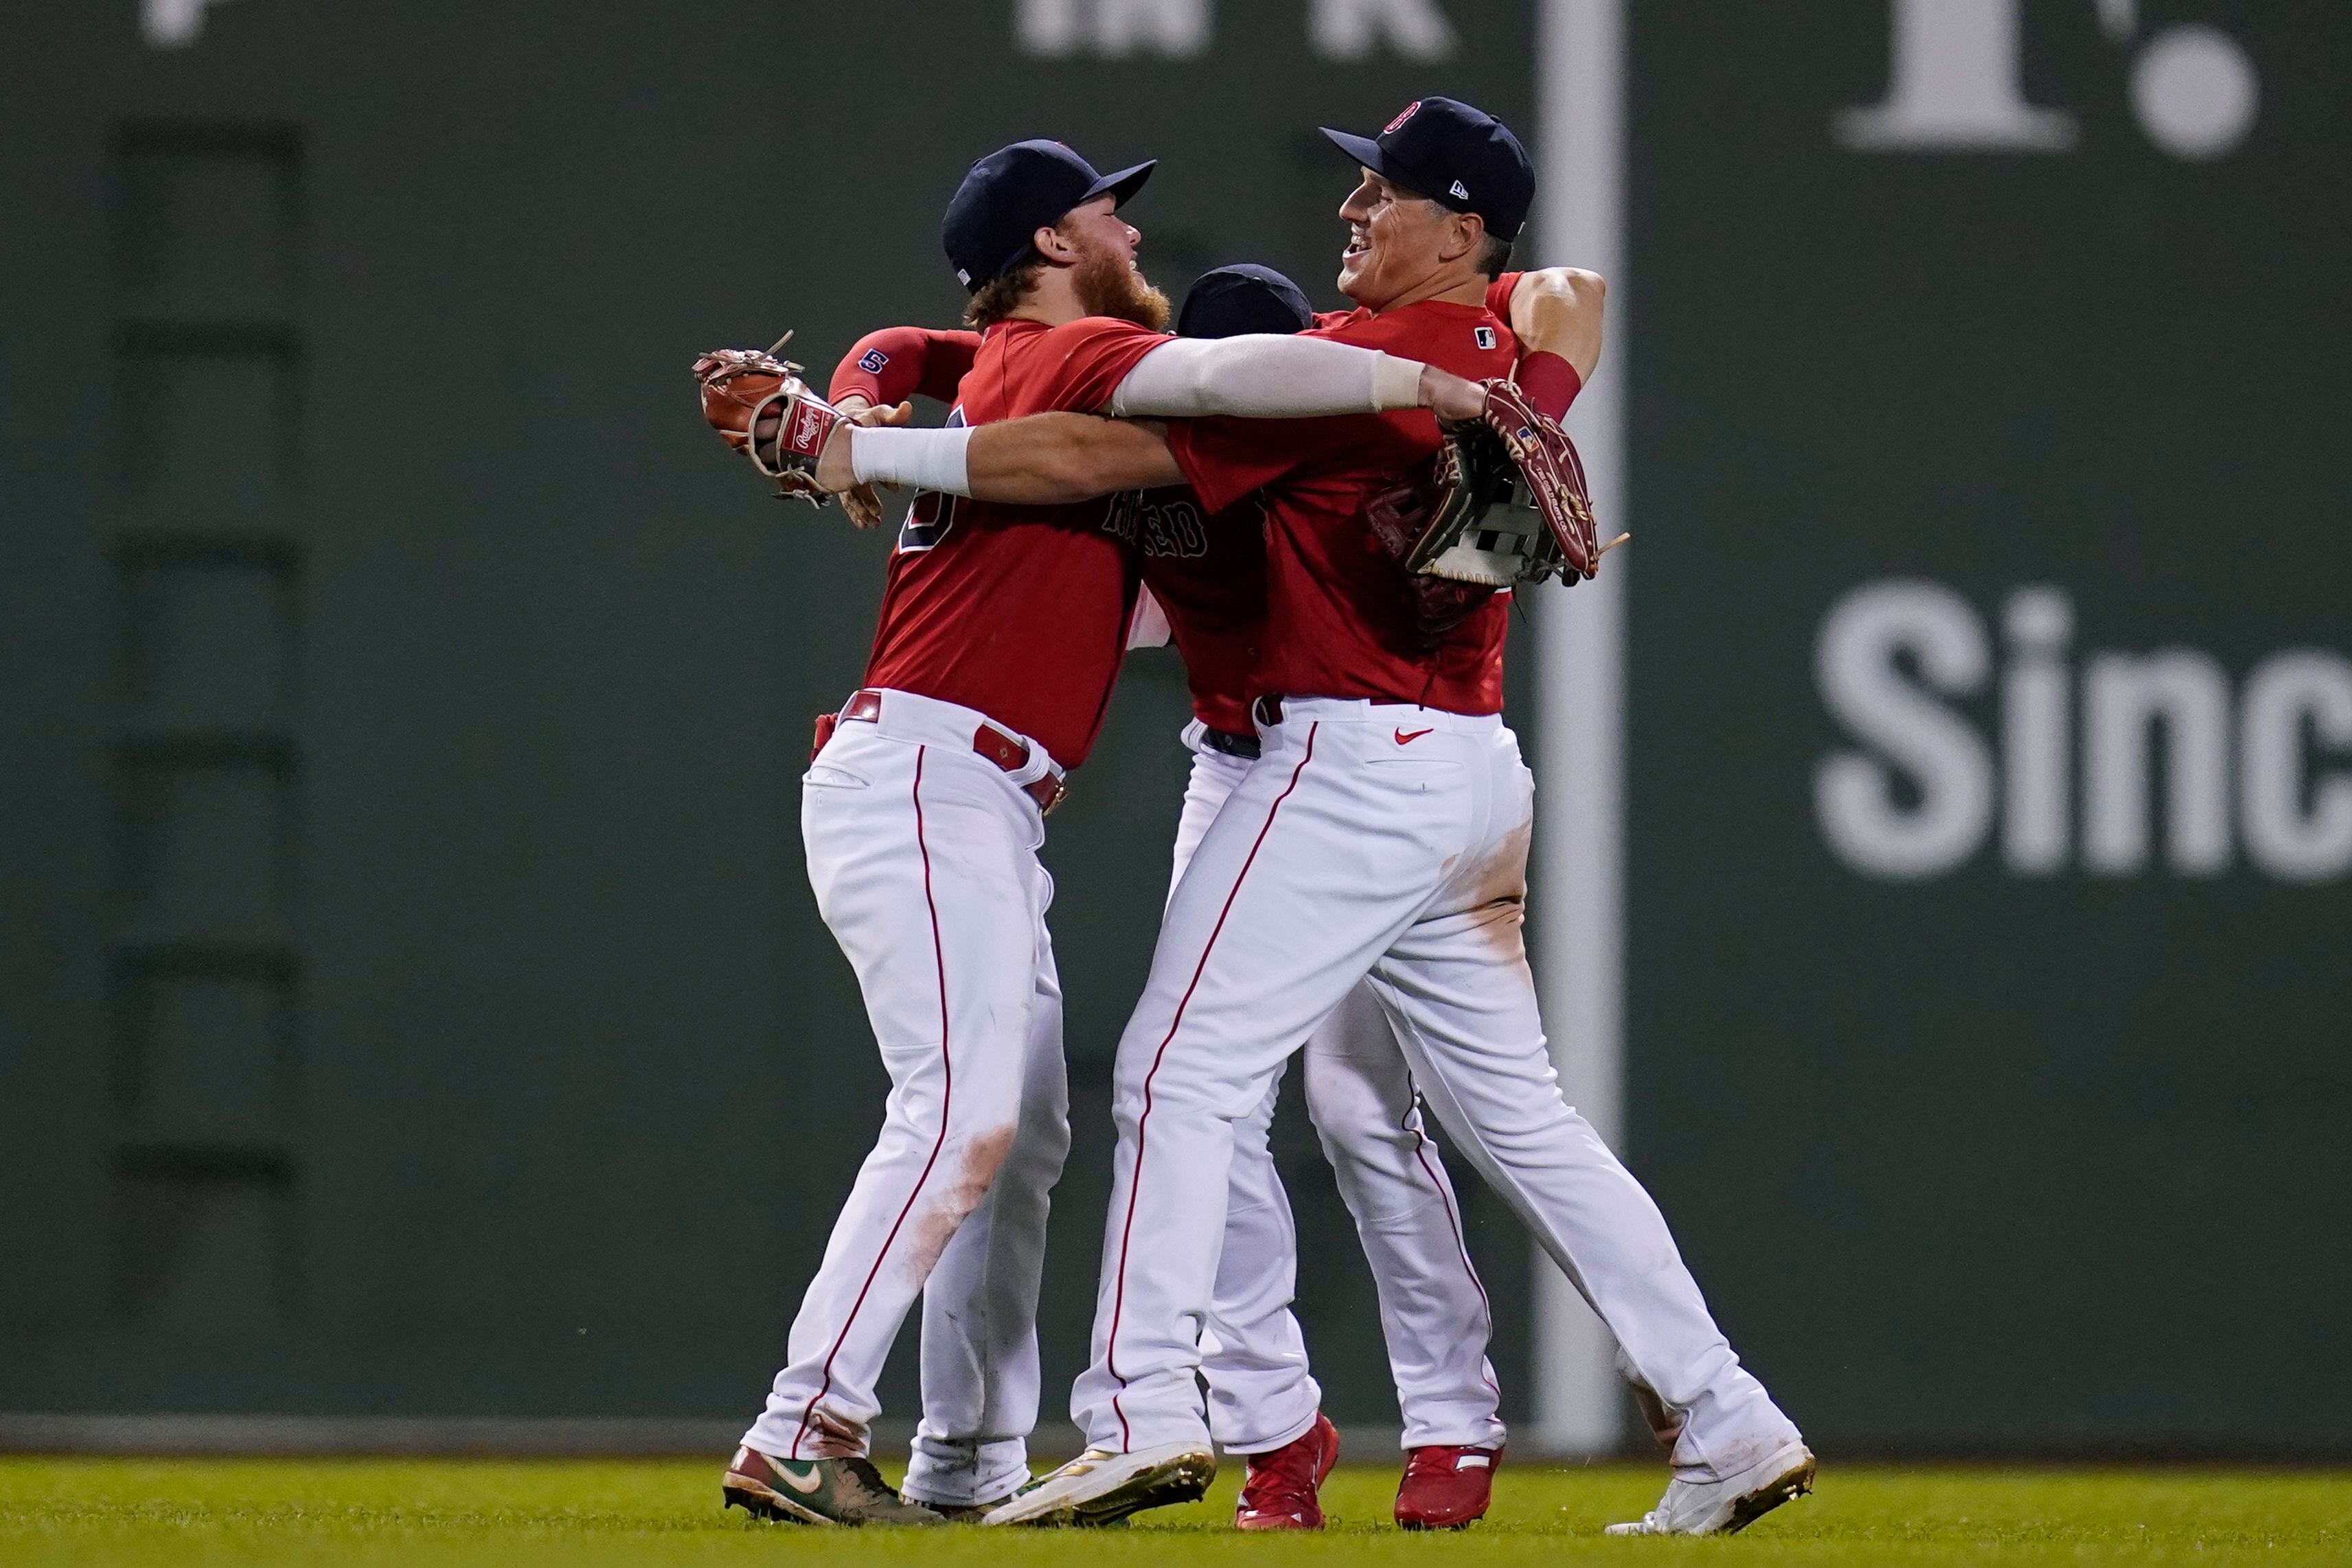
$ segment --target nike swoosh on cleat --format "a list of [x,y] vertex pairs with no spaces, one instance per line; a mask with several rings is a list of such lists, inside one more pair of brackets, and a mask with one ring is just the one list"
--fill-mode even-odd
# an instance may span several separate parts
[[1394,738],[1397,744],[1401,746],[1409,744],[1423,736],[1433,732],[1433,728],[1423,728],[1408,734],[1400,727],[1394,731]]
[[795,1474],[790,1463],[779,1462],[772,1467],[788,1487],[795,1492],[804,1495],[813,1495],[821,1489],[822,1478],[816,1465],[811,1464],[804,1480]]

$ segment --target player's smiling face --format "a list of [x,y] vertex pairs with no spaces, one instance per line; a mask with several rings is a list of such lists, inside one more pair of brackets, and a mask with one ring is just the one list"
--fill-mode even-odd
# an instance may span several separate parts
[[1361,183],[1342,205],[1339,214],[1349,224],[1350,238],[1343,253],[1338,287],[1360,306],[1379,310],[1429,277],[1443,265],[1450,215],[1434,203],[1365,168]]

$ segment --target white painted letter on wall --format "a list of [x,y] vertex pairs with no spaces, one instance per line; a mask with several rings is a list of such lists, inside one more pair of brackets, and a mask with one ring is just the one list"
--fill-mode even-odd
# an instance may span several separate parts
[[1839,143],[1861,151],[1960,151],[2058,152],[2074,146],[2077,131],[2072,116],[2062,110],[2038,109],[2025,102],[2021,86],[2021,0],[1891,0],[1889,92],[1884,103],[1841,111],[1832,127]]
[[2085,722],[2085,863],[2093,872],[2125,876],[2142,871],[2148,859],[2149,797],[2154,768],[2148,742],[2152,726],[2160,719],[2167,737],[2168,857],[2172,869],[2186,875],[2212,875],[2227,869],[2231,856],[2228,746],[2231,697],[2227,677],[2216,660],[2197,651],[2175,649],[2147,655],[2103,654],[2090,661],[2084,683]]
[[2242,822],[2247,852],[2257,867],[2283,880],[2316,883],[2352,872],[2352,772],[2342,768],[2313,778],[2309,809],[2304,806],[2305,755],[2304,725],[2309,719],[2318,747],[2352,752],[2352,662],[2331,651],[2304,649],[2279,653],[2260,664],[2246,682],[2242,706],[2241,779]]
[[1173,57],[1192,57],[1207,50],[1213,33],[1212,0],[1017,0],[1014,16],[1015,43],[1024,53],[1048,57],[1068,57],[1085,54],[1118,57],[1148,52]]
[[207,7],[222,0],[141,0],[142,35],[151,46],[161,48],[181,48],[192,46],[201,34]]
[[2071,600],[2056,587],[2021,588],[2010,597],[2004,621],[2011,656],[2002,684],[2003,855],[2008,867],[2020,874],[2048,875],[2063,867],[2070,844],[2071,673],[2066,660],[2074,624]]
[[[1871,750],[1843,752],[1823,759],[1815,772],[1815,804],[1820,825],[1832,849],[1859,873],[1891,879],[1926,878],[1950,870],[1978,850],[1990,828],[1993,791],[1992,765],[1983,741],[1968,721],[1930,692],[1960,696],[1979,690],[1990,674],[1990,651],[1981,620],[1960,596],[1931,581],[1896,581],[1858,589],[1838,603],[1825,621],[1817,648],[1816,678],[1829,711]],[[1895,796],[1894,772],[1898,768],[1916,784],[1917,801],[1906,806]],[[1925,690],[1906,678],[1896,661],[1906,652],[1915,658]]]
[[1368,57],[1384,40],[1406,58],[1428,62],[1452,57],[1459,40],[1437,0],[1313,0],[1309,26],[1310,42],[1316,53],[1325,57],[1351,60]]

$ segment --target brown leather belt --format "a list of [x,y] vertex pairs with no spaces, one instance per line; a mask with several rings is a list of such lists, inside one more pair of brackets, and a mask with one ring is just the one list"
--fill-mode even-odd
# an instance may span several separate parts
[[[1031,761],[1030,747],[984,722],[974,730],[971,749],[1009,774],[1019,770]],[[822,751],[840,721],[877,722],[880,717],[883,694],[872,689],[862,689],[854,694],[838,714],[822,714],[816,716],[814,754]],[[1066,786],[1052,772],[1018,787],[1040,807],[1041,814],[1052,812],[1066,796]]]

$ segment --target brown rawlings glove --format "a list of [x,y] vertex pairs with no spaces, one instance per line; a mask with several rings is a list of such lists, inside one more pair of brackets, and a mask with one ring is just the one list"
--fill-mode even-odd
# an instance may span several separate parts
[[704,353],[694,363],[704,416],[735,451],[746,453],[761,473],[777,480],[779,497],[795,497],[821,506],[827,497],[814,486],[814,469],[829,437],[845,416],[808,388],[799,376],[800,365],[776,360],[772,351],[721,349]]
[[1596,575],[1602,552],[1623,539],[1613,539],[1605,547],[1599,542],[1583,467],[1574,444],[1558,424],[1535,408],[1514,382],[1496,378],[1482,383],[1486,392],[1481,423],[1498,436],[1521,474],[1533,501],[1559,551],[1569,580],[1588,580]]

